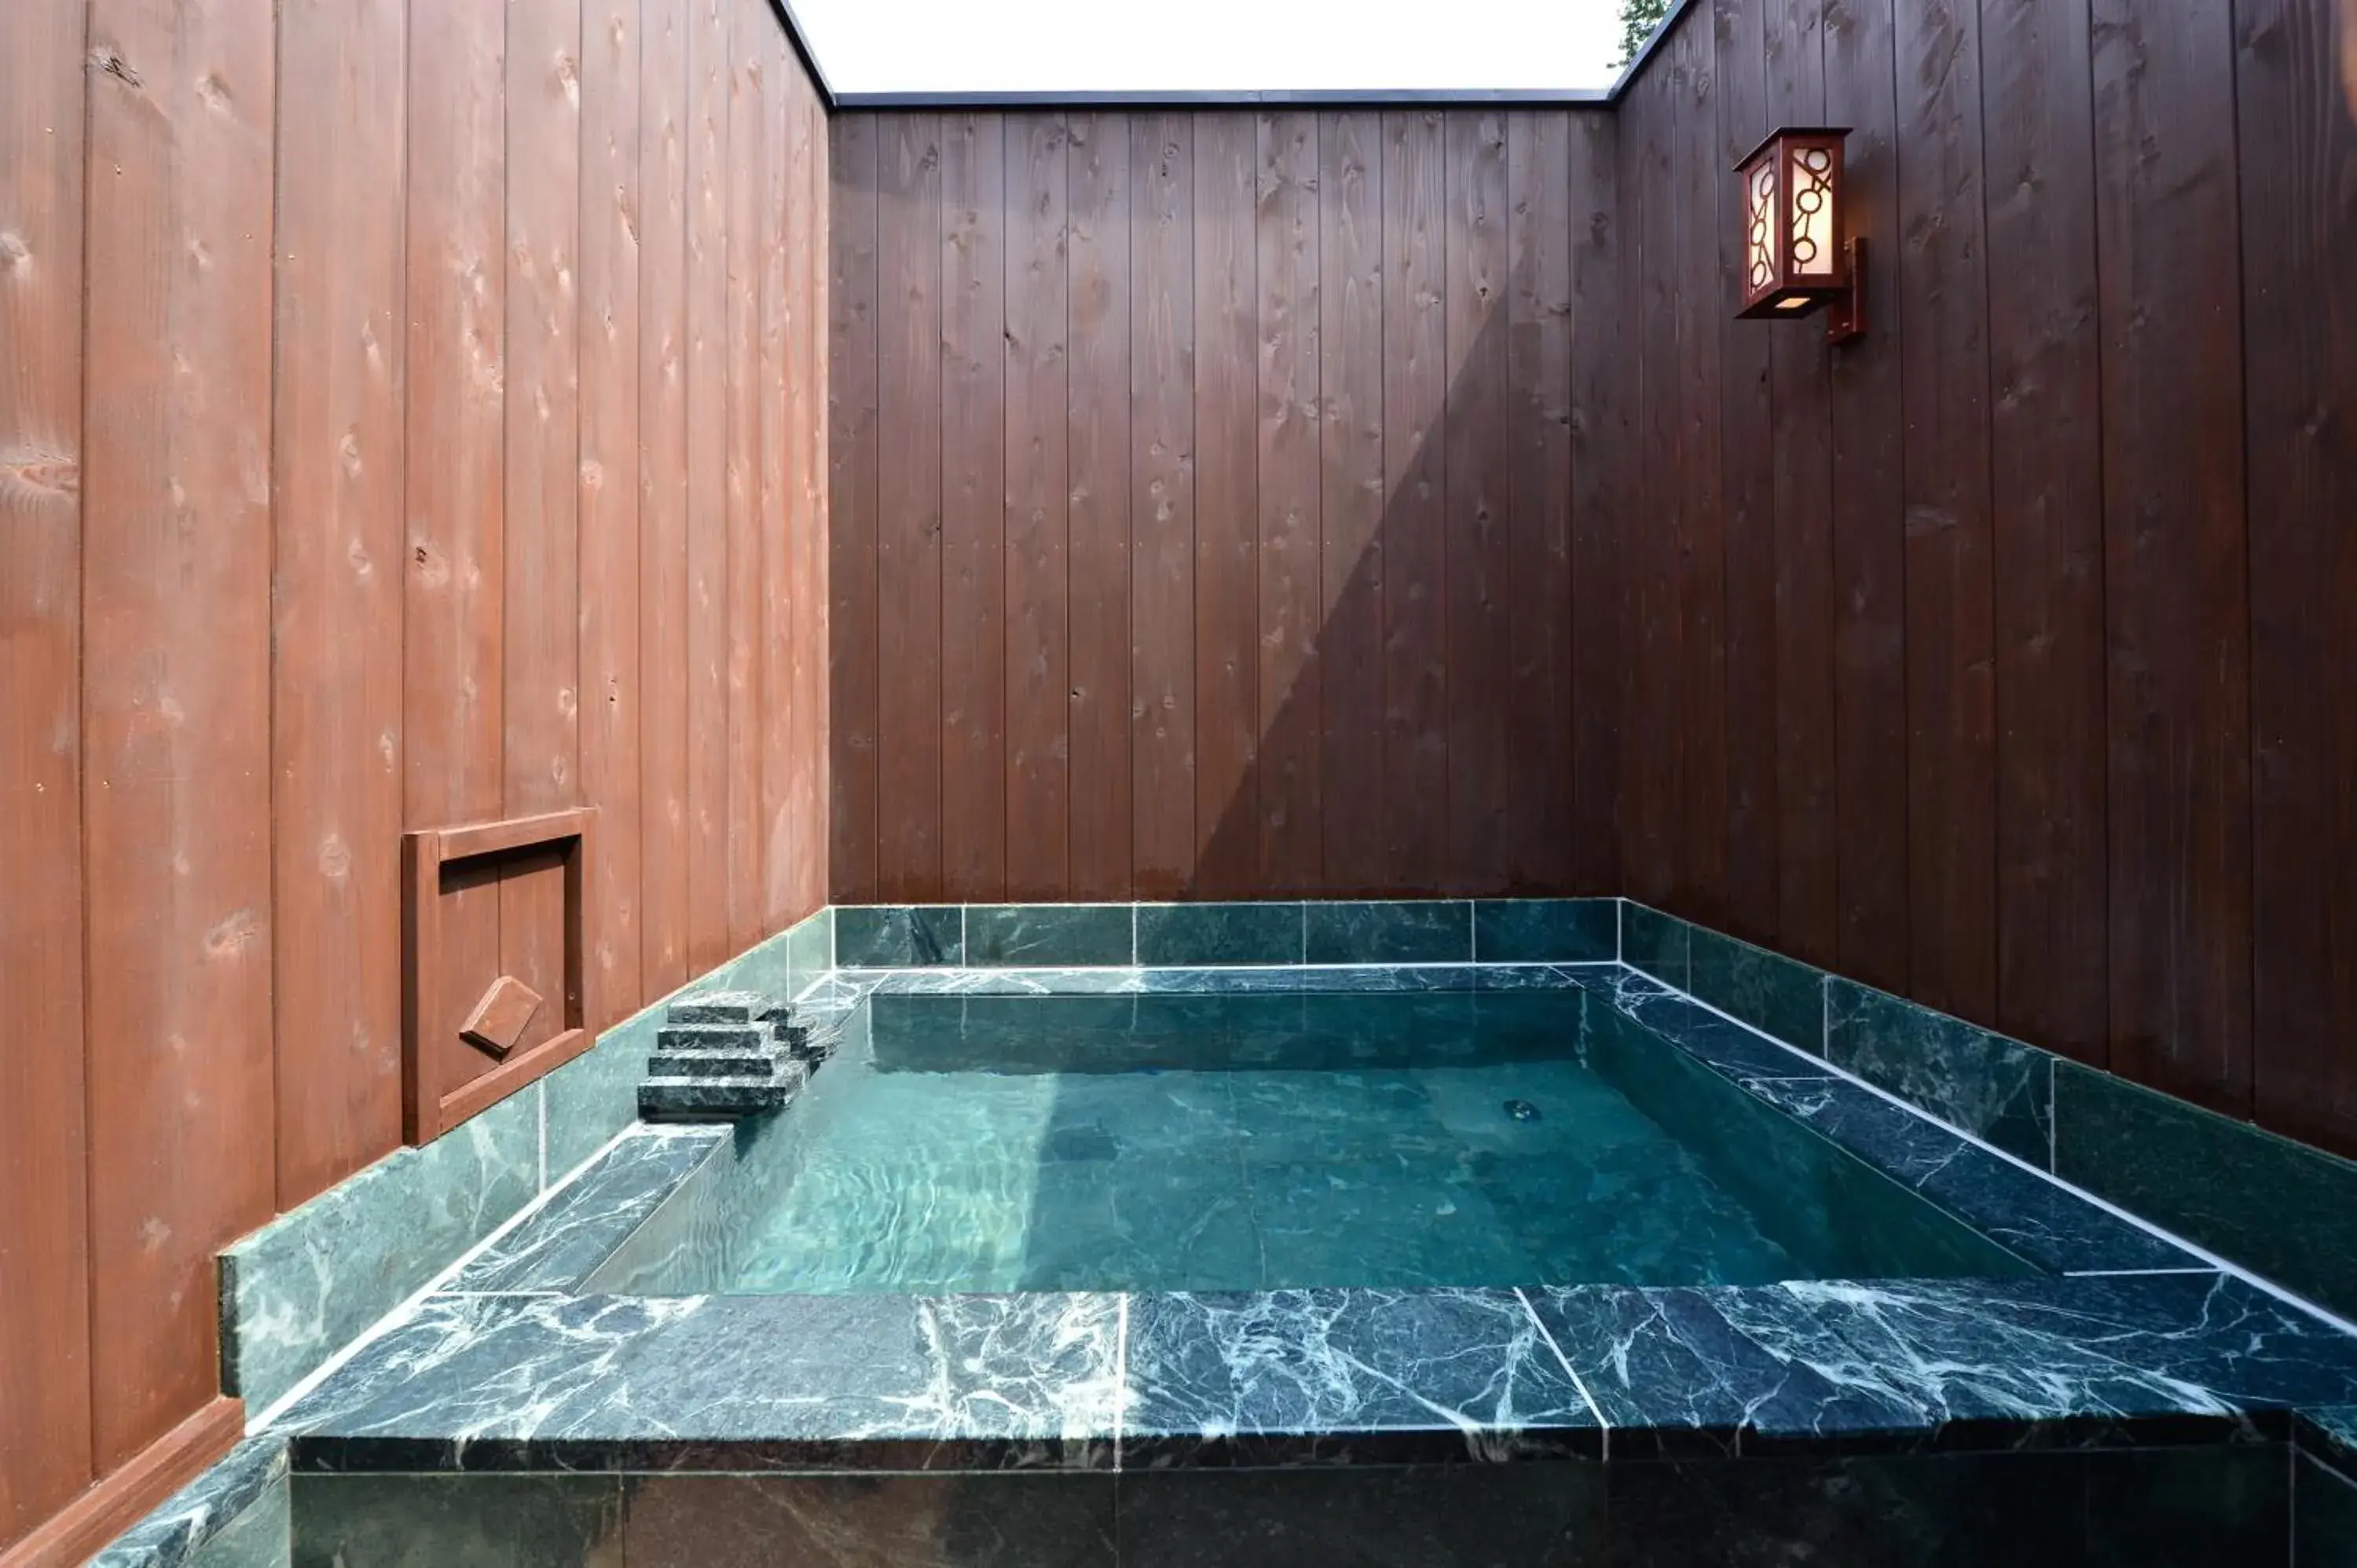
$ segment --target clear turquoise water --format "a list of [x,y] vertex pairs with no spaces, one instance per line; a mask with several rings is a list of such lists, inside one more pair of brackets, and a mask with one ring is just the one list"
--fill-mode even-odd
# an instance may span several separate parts
[[754,1138],[720,1203],[705,1197],[694,1246],[677,1248],[662,1289],[807,1293],[1414,1286],[1573,1283],[1751,1283],[1808,1276],[2018,1273],[2014,1261],[1928,1205],[1614,1015],[1591,1030],[1578,992],[1497,993],[1089,997],[877,996],[871,1004],[872,1039],[829,1065],[797,1105]]

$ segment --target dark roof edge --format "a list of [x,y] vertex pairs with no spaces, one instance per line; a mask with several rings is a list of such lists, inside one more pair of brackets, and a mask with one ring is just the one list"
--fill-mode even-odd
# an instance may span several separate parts
[[1674,0],[1663,17],[1608,88],[1550,90],[1245,90],[1188,91],[958,91],[835,92],[827,81],[788,0],[770,0],[797,53],[830,111],[861,111],[1047,108],[1077,109],[1196,109],[1281,105],[1330,108],[1475,105],[1608,106],[1617,103],[1697,0]]

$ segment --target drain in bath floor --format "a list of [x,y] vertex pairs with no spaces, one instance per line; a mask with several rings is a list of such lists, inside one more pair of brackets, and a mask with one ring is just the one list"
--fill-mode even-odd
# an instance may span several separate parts
[[1524,1100],[1513,1099],[1504,1101],[1505,1111],[1512,1119],[1520,1122],[1535,1122],[1541,1120],[1541,1114],[1537,1107]]

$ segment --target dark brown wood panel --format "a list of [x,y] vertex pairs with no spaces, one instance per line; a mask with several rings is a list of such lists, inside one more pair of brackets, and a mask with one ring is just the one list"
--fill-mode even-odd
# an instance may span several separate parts
[[1570,886],[1577,814],[1571,658],[1576,622],[1572,565],[1573,352],[1573,219],[1576,196],[1571,118],[1552,111],[1512,113],[1507,121],[1509,290],[1505,303],[1509,385],[1508,602],[1510,668],[1506,706],[1508,801],[1504,875],[1511,888],[1556,890]]
[[828,268],[829,122],[818,91],[794,58],[791,43],[779,38],[779,73],[786,84],[793,121],[790,153],[787,286],[793,304],[787,345],[792,433],[786,485],[800,505],[787,521],[792,532],[792,700],[795,708],[787,826],[791,868],[783,879],[786,902],[773,907],[775,923],[787,926],[823,905],[828,899],[827,734],[831,719],[826,658],[829,640],[829,521],[826,476]]
[[279,362],[274,395],[272,777],[277,1106],[275,1204],[288,1209],[401,1143],[399,847],[402,828],[403,281],[404,7],[398,0],[361,0],[350,5],[291,4],[278,9],[281,96],[276,156],[278,223],[310,242],[277,248],[273,331],[278,340],[314,346]]
[[[1188,886],[1201,897],[1239,896],[1258,886],[1257,755],[1264,723],[1258,707],[1259,555],[1255,411],[1257,358],[1256,117],[1246,111],[1197,116],[1194,124],[1193,302],[1195,375],[1192,447],[1196,516],[1189,603],[1179,601],[1190,620],[1193,663],[1194,835]],[[1159,624],[1141,613],[1140,627]]]
[[798,478],[816,466],[801,448],[810,388],[789,344],[811,337],[800,329],[809,299],[812,235],[797,230],[807,219],[797,180],[808,184],[809,127],[792,93],[784,40],[775,27],[755,27],[753,40],[761,89],[759,187],[756,198],[758,369],[755,389],[759,447],[753,571],[759,587],[754,652],[759,698],[753,727],[758,757],[751,786],[760,876],[754,917],[762,934],[782,929],[792,902],[790,890],[797,858],[792,804],[796,757],[807,745],[803,732],[812,716],[795,661],[806,639],[797,632],[797,619],[807,611],[795,589],[809,569],[796,559],[797,544],[816,532],[810,500]]
[[1575,115],[1570,120],[1572,243],[1571,305],[1571,541],[1574,602],[1571,660],[1573,816],[1569,890],[1593,893],[1620,886],[1620,640],[1623,635],[1619,520],[1630,514],[1629,367],[1620,348],[1627,328],[1621,307],[1621,231],[1618,117]]
[[2232,1113],[2251,1110],[2252,928],[2250,666],[2233,42],[2225,8],[2093,3],[2095,177],[2103,390],[2108,766],[2110,1061],[2115,1069]]
[[1985,0],[1980,15],[1987,252],[1992,552],[1997,733],[1996,859],[1996,1021],[2002,1028],[2099,1066],[2106,1060],[2105,740],[2096,715],[2104,710],[2102,472],[2094,207],[2053,197],[2093,188],[2089,22],[2084,8],[2040,0]]
[[82,0],[28,0],[0,11],[0,860],[14,885],[40,894],[0,898],[0,980],[16,1041],[0,1056],[0,1298],[9,1302],[10,1328],[0,1353],[0,1551],[57,1510],[91,1481],[87,1125],[85,1112],[81,684],[82,508],[84,61],[87,8]]
[[2357,102],[2338,102],[2330,66],[2330,7],[2319,0],[2254,0],[2239,8],[2238,88],[2243,230],[2263,239],[2244,249],[2245,342],[2267,349],[2250,355],[2247,393],[2255,789],[2255,1074],[2258,1119],[2280,1130],[2357,1154],[2357,967],[2350,961],[2357,861],[2357,651],[2347,610],[2357,589],[2357,547],[2345,522],[2357,515],[2357,278],[2347,260],[2357,253]]
[[[1255,704],[1260,728],[1253,797],[1255,886],[1268,891],[1315,892],[1321,886],[1321,782],[1322,671],[1316,652],[1325,611],[1320,575],[1321,493],[1319,465],[1320,313],[1319,122],[1315,113],[1259,115],[1256,127],[1256,557],[1258,564]],[[1199,350],[1199,377],[1209,354]]]
[[1970,5],[1910,5],[1899,8],[1894,41],[1902,157],[1893,237],[1899,246],[1899,288],[1890,324],[1904,346],[1901,394],[1908,415],[1903,459],[1910,804],[1910,994],[1949,1012],[1988,1023],[1996,1020],[1994,650],[1990,516],[1989,366],[1977,8]]
[[985,903],[1005,897],[1006,837],[1006,761],[1005,145],[1002,115],[980,113],[950,117],[942,124],[942,173],[941,416],[942,793],[943,875],[963,896]]
[[687,703],[689,603],[686,518],[686,270],[689,27],[696,10],[692,0],[641,0],[640,124],[640,392],[638,451],[640,467],[639,552],[640,721],[640,917],[641,1001],[664,993],[687,980],[689,714]]
[[[1732,328],[1728,350],[1765,337],[1770,364],[1765,401],[1772,478],[1774,636],[1768,656],[1774,671],[1776,931],[1784,949],[1816,963],[1832,965],[1839,955],[1841,892],[1836,806],[1835,556],[1829,350],[1817,321]],[[1765,104],[1759,126],[1824,124],[1826,114],[1825,0],[1767,0],[1762,16]],[[1746,444],[1761,436],[1735,427],[1736,405],[1729,404],[1730,429],[1724,453],[1731,481],[1746,462]],[[1748,81],[1747,67],[1732,57],[1727,66],[1731,82]]]
[[1443,115],[1435,110],[1386,111],[1382,126],[1384,513],[1383,595],[1386,890],[1441,886],[1448,875],[1448,760],[1446,592],[1446,447],[1443,426],[1449,392],[1447,327],[1447,195]]
[[1445,445],[1445,532],[1448,875],[1446,885],[1467,891],[1499,893],[1507,887],[1511,805],[1505,692],[1511,670],[1507,310],[1508,222],[1506,121],[1503,113],[1449,114],[1445,134],[1446,233],[1445,338],[1449,382],[1441,437]]
[[579,524],[580,791],[600,807],[588,912],[588,1027],[594,1032],[636,1010],[641,996],[641,936],[640,919],[642,687],[640,680],[640,284],[641,45],[640,0],[584,0],[582,30],[579,368]]
[[1384,512],[1383,127],[1379,113],[1333,112],[1318,121],[1318,326],[1321,616],[1318,651],[1321,744],[1319,803],[1321,885],[1331,894],[1368,893],[1384,887],[1383,552]]
[[1006,832],[1007,897],[1018,900],[1054,900],[1066,895],[1071,875],[1071,682],[1069,676],[1069,355],[1068,134],[1060,113],[1010,115],[1006,124]]
[[1129,526],[1132,537],[1133,848],[1135,885],[1139,897],[1167,897],[1188,889],[1196,861],[1194,606],[1196,519],[1195,474],[1194,116],[1161,114],[1139,117],[1131,129],[1131,353]]
[[1127,115],[1074,115],[1067,122],[1070,235],[1068,442],[1070,471],[1067,571],[1070,596],[1071,762],[1070,887],[1075,897],[1126,898],[1134,887],[1130,647],[1132,544],[1130,532],[1132,365],[1132,126]]
[[122,1466],[217,1395],[214,1252],[274,1212],[270,755],[271,448],[274,43],[271,12],[225,0],[196,0],[167,9],[98,0],[89,16],[86,393],[83,441],[83,685],[87,1002],[86,1019],[93,1470]]
[[1783,332],[1733,319],[1741,292],[1742,183],[1725,177],[1769,132],[1766,27],[1783,9],[1772,0],[1714,0],[1713,17],[1716,108],[1715,178],[1716,285],[1711,297],[1721,352],[1721,472],[1725,585],[1726,929],[1750,940],[1767,940],[1780,930],[1781,820],[1779,805],[1778,526],[1772,352]]
[[888,115],[879,124],[879,422],[891,442],[877,481],[878,679],[878,895],[886,899],[928,901],[943,896],[942,809],[942,371],[941,123],[930,115]]
[[885,123],[872,116],[852,115],[838,121],[832,134],[828,188],[830,288],[827,493],[830,634],[826,649],[831,710],[829,893],[837,901],[860,904],[879,898],[877,817],[879,693],[878,564],[881,461],[879,426],[879,154]]
[[[1830,371],[1832,568],[1835,780],[1838,829],[1833,844],[1839,885],[1835,958],[1842,972],[1892,991],[1905,991],[1908,974],[1910,779],[1903,765],[1909,731],[1906,706],[1902,368],[1900,339],[1885,327],[1834,354]],[[1895,302],[1901,237],[1896,231],[1900,161],[1890,0],[1854,0],[1825,11],[1822,51],[1827,122],[1852,127],[1845,155],[1854,209],[1870,227],[1866,283],[1869,301]]]

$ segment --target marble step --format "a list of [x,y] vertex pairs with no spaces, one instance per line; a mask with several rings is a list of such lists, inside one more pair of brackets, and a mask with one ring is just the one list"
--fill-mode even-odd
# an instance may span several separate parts
[[657,1029],[655,1051],[722,1050],[767,1053],[772,1040],[769,1031],[759,1026],[746,1024],[724,1025],[711,1024],[682,1026],[676,1025]]
[[751,1026],[759,1024],[776,1006],[770,998],[761,993],[748,991],[716,991],[692,994],[670,1004],[667,1015],[668,1021],[675,1025],[732,1025]]
[[767,1047],[709,1049],[658,1049],[649,1057],[648,1073],[651,1078],[737,1078],[764,1079],[777,1078],[780,1069],[794,1059],[778,1050]]
[[802,1076],[798,1073],[764,1078],[715,1078],[673,1077],[650,1078],[640,1084],[639,1105],[640,1119],[649,1122],[737,1122],[789,1105],[801,1088]]

